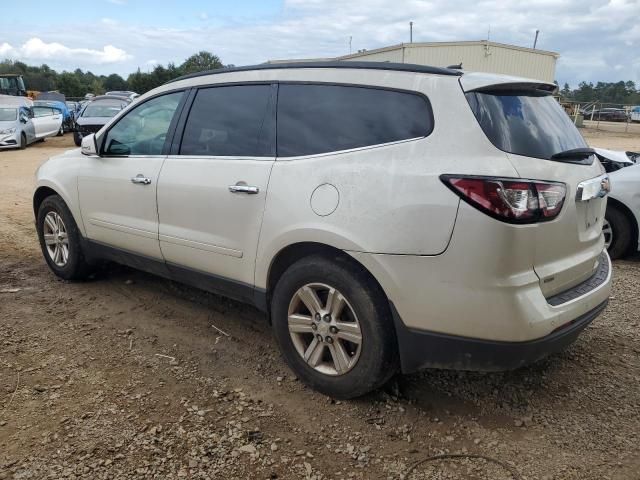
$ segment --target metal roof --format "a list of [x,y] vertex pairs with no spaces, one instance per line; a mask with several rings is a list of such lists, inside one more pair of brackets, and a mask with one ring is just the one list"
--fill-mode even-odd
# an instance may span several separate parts
[[325,62],[301,62],[266,64],[240,67],[226,68],[193,73],[179,77],[166,83],[170,83],[191,78],[217,74],[261,70],[288,69],[312,69],[316,68],[345,69],[356,69],[385,70],[409,72],[453,76],[458,76],[463,75],[461,71],[445,68],[413,64],[386,62],[357,62],[327,61]]

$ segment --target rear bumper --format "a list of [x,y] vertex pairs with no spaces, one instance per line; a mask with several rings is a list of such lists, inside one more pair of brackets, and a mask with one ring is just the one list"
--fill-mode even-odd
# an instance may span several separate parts
[[508,342],[469,338],[406,328],[392,302],[391,306],[399,345],[402,373],[410,373],[425,368],[442,368],[460,370],[487,371],[497,371],[510,370],[534,363],[550,355],[561,351],[574,342],[580,333],[604,310],[608,300],[542,338],[521,342]]

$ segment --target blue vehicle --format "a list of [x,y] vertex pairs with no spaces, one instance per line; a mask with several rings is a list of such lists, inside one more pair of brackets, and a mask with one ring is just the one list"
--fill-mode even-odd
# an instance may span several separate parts
[[[62,113],[63,117],[63,126],[64,132],[68,132],[73,131],[74,125],[74,115],[65,102],[65,98],[64,95],[53,92],[44,92],[38,96],[34,103],[35,106],[46,106],[54,108]],[[54,96],[50,94],[56,94]]]

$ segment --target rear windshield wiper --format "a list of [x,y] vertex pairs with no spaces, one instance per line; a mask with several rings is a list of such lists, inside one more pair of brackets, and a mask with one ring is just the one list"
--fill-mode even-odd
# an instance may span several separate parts
[[551,160],[568,159],[581,159],[589,157],[596,153],[594,149],[586,147],[577,148],[571,149],[553,154],[550,158]]

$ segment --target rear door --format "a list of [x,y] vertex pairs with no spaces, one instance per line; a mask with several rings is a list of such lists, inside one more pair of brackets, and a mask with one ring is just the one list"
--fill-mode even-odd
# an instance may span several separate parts
[[161,173],[158,186],[159,238],[163,255],[174,276],[190,283],[197,277],[201,285],[211,280],[210,288],[236,298],[245,299],[252,294],[257,244],[261,227],[269,177],[275,158],[275,112],[276,86],[268,84],[201,87],[196,93],[184,125],[184,133],[174,141],[175,150],[166,160]]
[[39,139],[55,135],[59,131],[62,124],[62,114],[57,110],[50,107],[42,106],[33,106],[34,118],[32,119],[35,131],[35,136]]
[[554,154],[588,147],[581,135],[546,87],[541,89],[539,84],[522,83],[493,85],[466,92],[467,99],[485,133],[495,146],[507,153],[509,159],[521,178],[562,182],[566,184],[567,192],[562,211],[554,221],[536,224],[530,233],[535,237],[534,269],[539,277],[542,291],[548,297],[576,285],[591,276],[597,267],[604,245],[601,233],[606,204],[607,179],[603,168],[594,155],[582,154],[567,155],[553,158]]

